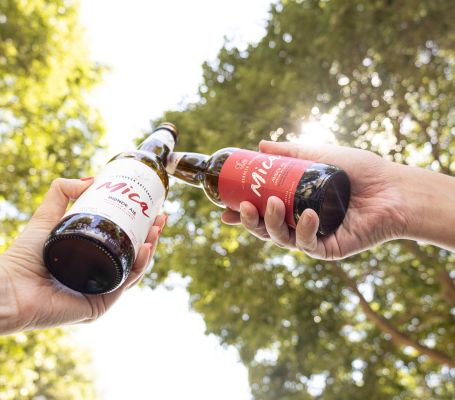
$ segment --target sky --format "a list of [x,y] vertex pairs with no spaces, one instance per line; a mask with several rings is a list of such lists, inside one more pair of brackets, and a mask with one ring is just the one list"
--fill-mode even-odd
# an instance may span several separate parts
[[164,1],[142,0],[81,0],[81,19],[86,28],[93,59],[109,66],[112,71],[106,75],[103,83],[92,96],[93,103],[101,110],[106,122],[110,151],[114,153],[131,146],[132,139],[150,127],[150,120],[161,116],[165,110],[178,108],[186,101],[193,99],[202,80],[202,62],[214,60],[226,36],[240,46],[259,40],[265,32],[265,24],[271,0],[214,0],[168,0]]
[[[106,138],[109,147],[105,156],[105,162],[117,152],[133,148],[133,139],[149,128],[151,119],[159,118],[165,110],[180,108],[184,103],[193,99],[202,80],[202,62],[214,60],[226,36],[240,47],[260,39],[263,34],[270,0],[194,0],[190,1],[180,0],[155,1],[151,0],[81,0],[81,21],[86,30],[86,38],[94,60],[110,67],[100,87],[88,98],[92,105],[101,111],[107,129]],[[75,327],[75,337],[92,352],[99,393],[105,400],[148,399],[246,400],[251,398],[246,367],[241,364],[236,349],[222,347],[216,337],[206,335],[203,318],[189,309],[189,298],[182,279],[173,275],[171,283],[176,288],[170,291],[164,288],[155,290],[134,288],[128,291],[110,311],[97,322]]]

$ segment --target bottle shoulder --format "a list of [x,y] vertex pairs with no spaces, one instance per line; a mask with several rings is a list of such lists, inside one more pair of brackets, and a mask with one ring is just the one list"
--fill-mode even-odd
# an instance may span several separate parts
[[235,152],[240,150],[239,148],[231,147],[226,147],[228,148],[223,148],[218,150],[215,152],[210,156],[209,155],[209,160],[213,159],[217,159],[219,158],[228,156]]
[[206,162],[206,166],[204,176],[202,182],[203,189],[207,196],[211,201],[217,205],[222,207],[224,206],[221,200],[218,187],[218,183],[220,174],[224,164],[228,157],[235,152],[239,150],[238,148],[233,148],[224,148],[217,151],[210,156]]
[[217,151],[210,156],[206,162],[206,166],[207,170],[211,170],[213,172],[220,172],[221,168],[223,165],[225,161],[230,155],[239,150],[238,148],[230,147],[228,148],[224,148]]

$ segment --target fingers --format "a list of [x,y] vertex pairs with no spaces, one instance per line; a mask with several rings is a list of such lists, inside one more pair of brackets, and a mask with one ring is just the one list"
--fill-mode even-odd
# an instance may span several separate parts
[[153,225],[148,234],[145,242],[148,243],[154,243],[153,240],[154,235],[155,237],[154,231],[157,231],[159,236],[165,225],[167,221],[167,215],[163,214],[157,216],[155,220]]
[[[167,220],[167,215],[162,214],[156,217],[154,224],[150,230],[145,243],[141,248],[138,255],[136,261],[133,266],[129,276],[124,284],[126,288],[130,288],[139,282],[142,278],[156,250],[159,241],[159,237],[164,227]],[[140,252],[143,251],[144,246],[149,247],[147,257],[145,260]]]
[[294,247],[295,239],[294,232],[289,230],[288,226],[285,220],[286,209],[284,204],[279,198],[272,196],[268,200],[264,221],[261,219],[257,209],[253,204],[245,201],[240,204],[240,214],[232,210],[226,210],[221,217],[223,222],[230,225],[236,225],[240,223],[251,233],[258,238],[265,240],[272,239],[278,245],[282,247]]
[[146,243],[148,243],[152,244],[151,252],[147,265],[149,265],[152,258],[156,250],[161,233],[163,228],[155,226],[153,226],[149,233]]
[[258,211],[254,205],[245,201],[240,203],[240,220],[243,225],[250,233],[259,238],[267,241],[270,237],[265,226],[264,221],[260,217]]
[[52,225],[59,221],[65,212],[69,202],[72,199],[76,199],[93,183],[94,179],[92,178],[84,178],[84,180],[78,179],[70,179],[58,178],[53,181],[42,203],[35,213],[32,219],[44,219]]
[[166,214],[161,214],[156,217],[156,218],[153,225],[158,227],[162,229],[160,230],[164,229],[164,227],[167,221],[168,217]]
[[298,249],[308,253],[308,254],[313,255],[323,256],[323,248],[322,250],[323,245],[321,241],[318,241],[317,235],[319,224],[319,220],[318,216],[314,210],[310,209],[306,209],[302,214],[298,222],[296,229],[296,246]]
[[282,200],[272,195],[268,200],[264,220],[267,231],[272,241],[281,247],[294,247],[294,243],[291,243],[291,239],[294,239],[294,235],[292,235],[286,221],[285,222],[286,210],[285,205]]
[[140,280],[147,267],[152,256],[152,249],[154,244],[150,243],[146,243],[141,246],[137,257],[128,277],[122,286],[125,288],[129,288],[135,284],[139,280]]
[[259,149],[261,152],[285,156],[290,157],[303,159],[315,161],[319,161],[328,150],[327,145],[317,145],[319,146],[307,145],[308,144],[302,145],[297,143],[285,142],[275,142],[262,140],[259,144]]
[[[125,292],[125,291],[131,287],[141,279],[150,259],[153,245],[150,243],[145,243],[140,248],[136,260],[128,277],[122,285],[114,291],[101,295],[84,295],[85,299],[89,299],[90,304],[92,304],[89,311],[89,317],[82,321],[88,323],[94,321],[106,312]],[[103,310],[93,315],[93,308]]]
[[240,219],[240,215],[238,212],[228,209],[227,210],[223,212],[221,216],[222,222],[228,225],[238,225],[241,223]]

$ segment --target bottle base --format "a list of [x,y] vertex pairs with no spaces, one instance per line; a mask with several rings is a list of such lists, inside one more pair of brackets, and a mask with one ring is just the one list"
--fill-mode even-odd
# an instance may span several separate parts
[[50,239],[45,243],[43,256],[45,264],[52,275],[60,282],[71,289],[88,294],[102,294],[107,293],[115,289],[120,285],[124,278],[123,269],[112,253],[96,239],[84,235],[70,234],[61,234]]
[[346,214],[349,205],[350,195],[350,181],[345,171],[339,170],[328,177],[321,198],[319,213],[320,217],[320,224],[318,233],[321,235],[327,235],[335,231],[342,223]]
[[349,177],[343,170],[333,166],[322,164],[314,163],[307,170],[302,177],[297,187],[294,202],[294,216],[296,225],[304,210],[308,208],[315,210],[319,217],[320,222],[318,232],[318,236],[325,236],[331,234],[342,224],[349,205],[351,189]]

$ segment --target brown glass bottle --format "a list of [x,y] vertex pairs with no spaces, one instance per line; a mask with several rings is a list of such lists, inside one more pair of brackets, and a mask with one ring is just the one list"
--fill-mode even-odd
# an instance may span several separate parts
[[335,231],[342,222],[348,207],[350,196],[350,182],[346,173],[336,166],[233,148],[226,148],[215,152],[212,156],[196,153],[173,153],[169,156],[167,169],[168,173],[191,185],[203,188],[208,198],[217,205],[239,211],[240,201],[250,201],[257,207],[260,215],[264,216],[267,200],[271,196],[276,196],[282,199],[286,206],[286,221],[290,227],[295,227],[303,211],[308,208],[315,210],[320,218],[318,235],[327,235]]
[[69,288],[83,293],[96,294],[106,293],[119,287],[127,277],[140,247],[145,241],[147,234],[167,195],[168,189],[168,176],[165,169],[168,156],[173,149],[178,135],[176,127],[169,123],[163,123],[135,151],[123,152],[112,158],[94,182],[74,204],[50,234],[44,246],[43,254],[45,264],[54,277]]

